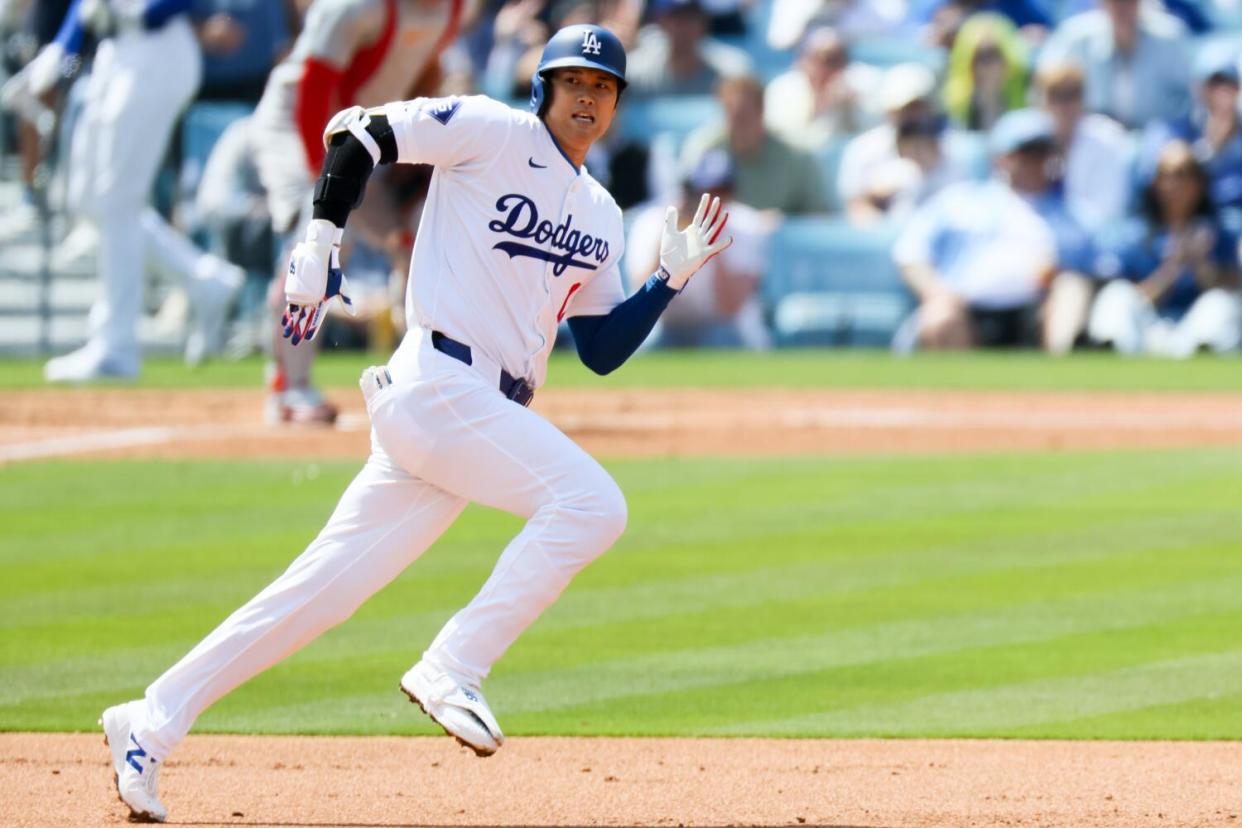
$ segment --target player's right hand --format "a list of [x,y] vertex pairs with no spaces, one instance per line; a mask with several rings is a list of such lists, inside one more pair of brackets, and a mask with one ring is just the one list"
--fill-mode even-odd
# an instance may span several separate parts
[[340,296],[345,310],[352,315],[353,310],[348,283],[340,267],[339,248],[344,231],[325,220],[318,219],[311,222],[306,238],[295,246],[290,256],[285,285],[287,306],[281,321],[283,336],[290,339],[293,345],[312,340],[317,332],[329,303],[333,297]]

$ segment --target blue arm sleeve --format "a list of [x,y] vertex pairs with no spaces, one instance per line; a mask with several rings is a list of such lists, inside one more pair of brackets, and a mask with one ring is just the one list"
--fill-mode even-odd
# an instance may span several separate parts
[[602,375],[610,373],[626,361],[644,341],[660,316],[676,293],[663,279],[654,274],[640,289],[605,316],[586,316],[569,318],[569,324],[580,359],[590,370]]
[[82,25],[79,12],[80,0],[73,0],[67,11],[65,16],[54,40],[64,49],[66,54],[75,55],[80,53],[84,36],[84,29]]
[[173,17],[189,11],[192,5],[192,0],[150,0],[143,11],[143,26],[149,30],[160,28]]

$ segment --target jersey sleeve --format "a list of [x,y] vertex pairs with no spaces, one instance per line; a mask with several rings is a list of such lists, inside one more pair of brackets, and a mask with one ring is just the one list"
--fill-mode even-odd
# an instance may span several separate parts
[[444,167],[452,167],[474,164],[488,165],[503,150],[512,127],[514,114],[507,106],[484,96],[454,96],[442,98],[423,98],[387,104],[382,108],[396,139],[399,163],[424,163]]
[[567,309],[567,317],[584,316],[605,316],[626,299],[626,294],[619,265],[615,262],[596,275],[578,291],[573,296]]

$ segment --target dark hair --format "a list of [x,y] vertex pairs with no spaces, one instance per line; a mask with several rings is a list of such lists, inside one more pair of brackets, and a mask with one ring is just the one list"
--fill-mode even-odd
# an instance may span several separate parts
[[[1202,218],[1215,219],[1217,215],[1217,209],[1210,192],[1210,178],[1205,168],[1193,155],[1188,153],[1185,158],[1200,189],[1200,196],[1191,215]],[[1141,195],[1140,212],[1150,227],[1157,227],[1163,225],[1164,220],[1157,191],[1157,182],[1161,166],[1158,162],[1150,180]]]

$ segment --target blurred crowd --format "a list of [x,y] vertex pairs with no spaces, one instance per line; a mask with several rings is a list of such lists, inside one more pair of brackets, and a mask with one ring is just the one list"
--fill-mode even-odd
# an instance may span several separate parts
[[[1239,117],[1242,0],[98,0],[0,0],[7,81],[0,92],[28,203],[0,221],[0,243],[36,218],[40,163],[61,169],[68,183],[56,209],[78,215],[109,300],[91,318],[127,313],[143,261],[180,274],[187,302],[188,357],[199,360],[247,318],[269,331],[273,308],[241,288],[247,282],[265,285],[280,268],[282,248],[299,229],[322,154],[321,127],[342,106],[420,95],[485,94],[524,107],[539,52],[552,31],[575,22],[597,22],[616,32],[628,49],[628,82],[615,128],[592,152],[586,165],[625,209],[628,235],[622,278],[638,286],[656,265],[664,204],[679,204],[683,217],[704,190],[728,199],[735,244],[698,274],[653,333],[651,346],[769,348],[782,341],[773,312],[782,297],[764,286],[788,241],[780,229],[791,216],[857,239],[879,239],[877,257],[847,275],[860,291],[883,269],[900,274],[905,309],[890,338],[896,350],[985,347],[1100,348],[1183,357],[1203,350],[1236,351],[1242,343],[1238,245],[1242,232],[1242,133]],[[368,323],[358,335],[383,348],[401,331],[400,296],[430,171],[387,167],[370,186],[345,261]],[[276,393],[311,387],[308,368],[274,357]],[[97,350],[48,372],[50,379],[73,379],[103,364]],[[162,168],[176,181],[162,204],[150,194]],[[256,334],[250,346],[280,350]],[[834,265],[830,247],[820,258],[825,271]],[[83,23],[67,35],[66,15]],[[206,143],[199,159],[185,150]],[[220,124],[203,114],[228,113]]]

